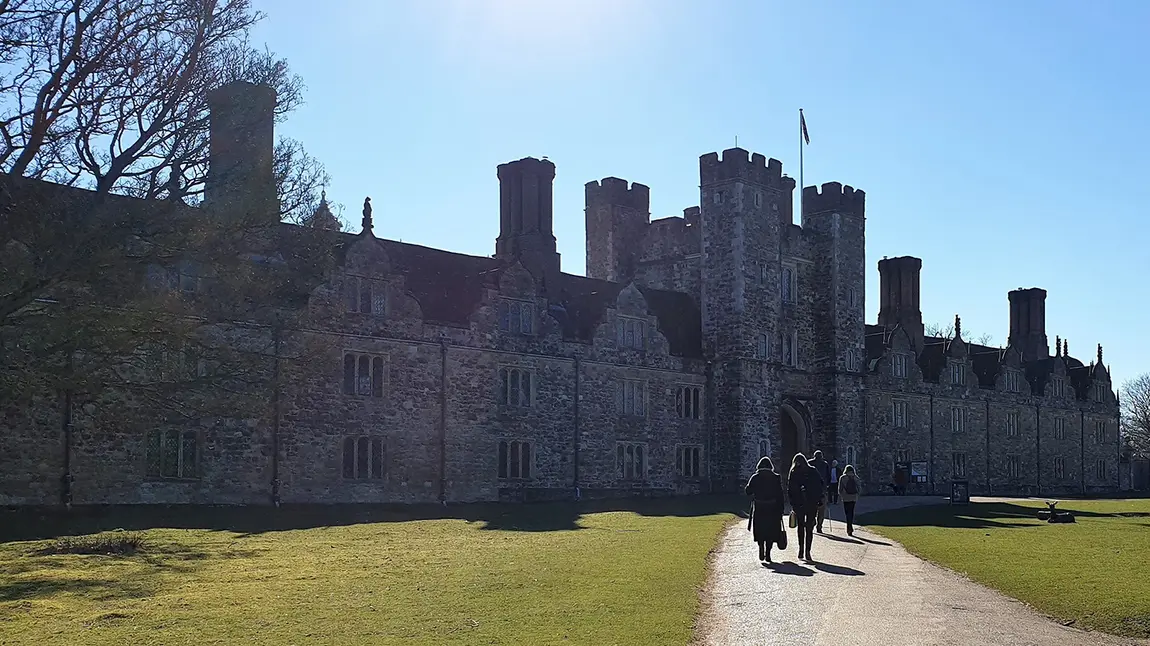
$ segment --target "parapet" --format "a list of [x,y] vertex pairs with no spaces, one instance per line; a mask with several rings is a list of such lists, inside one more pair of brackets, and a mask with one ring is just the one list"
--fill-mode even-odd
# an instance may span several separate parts
[[1031,287],[1033,288],[1020,288],[1008,292],[1008,300],[1012,302],[1019,300],[1045,300],[1047,293],[1043,288]]
[[555,167],[554,163],[547,159],[538,159],[531,157],[526,157],[518,160],[501,164],[497,167],[497,176],[501,179],[508,177],[508,173],[519,174],[527,174],[544,176],[548,179],[554,179],[555,175]]
[[803,205],[804,215],[832,211],[865,214],[865,192],[836,182],[827,182],[820,187],[810,186],[803,188]]
[[909,270],[917,272],[921,270],[922,264],[922,259],[911,256],[902,256],[893,258],[884,258],[878,261],[878,266],[880,273],[884,273],[892,269],[898,271],[904,271]]
[[649,212],[650,190],[647,186],[636,182],[629,185],[626,180],[613,177],[609,177],[598,181],[588,182],[585,186],[585,200],[588,207],[595,205],[614,205],[627,207],[645,214]]
[[708,153],[700,157],[700,180],[703,185],[735,180],[753,183],[772,188],[783,189],[782,163],[775,159],[767,159],[764,155],[757,153],[751,154],[746,150],[738,148],[724,150],[721,157],[718,153]]

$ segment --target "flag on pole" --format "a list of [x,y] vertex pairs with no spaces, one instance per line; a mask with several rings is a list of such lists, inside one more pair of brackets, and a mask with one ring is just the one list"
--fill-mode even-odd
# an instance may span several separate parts
[[804,116],[802,110],[800,110],[800,119],[802,135],[805,143],[809,145],[810,141]]

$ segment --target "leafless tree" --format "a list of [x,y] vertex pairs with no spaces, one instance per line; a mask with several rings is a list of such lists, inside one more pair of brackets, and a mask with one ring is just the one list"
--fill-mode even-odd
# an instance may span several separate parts
[[1121,411],[1124,434],[1136,452],[1144,456],[1150,456],[1150,373],[1144,373],[1125,382],[1121,391]]
[[[272,335],[236,338],[236,322],[285,329],[292,299],[308,292],[327,268],[325,231],[297,231],[285,258],[278,220],[300,221],[316,203],[327,173],[297,142],[282,139],[276,147],[274,162],[280,217],[224,218],[209,208],[199,208],[207,174],[209,129],[208,92],[223,83],[239,79],[271,85],[277,92],[276,118],[282,119],[302,102],[303,84],[283,60],[249,45],[248,32],[262,17],[246,0],[0,0],[0,259],[0,397],[64,388],[93,393],[109,386],[133,386],[140,396],[163,399],[168,391],[204,383],[240,394],[244,380],[267,377],[239,359],[266,356]],[[49,190],[34,179],[86,190]],[[192,283],[204,289],[194,293],[181,288]]]
[[[924,325],[925,335],[942,338],[950,338],[954,336],[955,330],[955,324],[952,322],[945,325],[935,323]],[[988,333],[977,334],[965,329],[962,335],[964,340],[968,342],[986,346],[992,346],[994,341],[994,336]]]

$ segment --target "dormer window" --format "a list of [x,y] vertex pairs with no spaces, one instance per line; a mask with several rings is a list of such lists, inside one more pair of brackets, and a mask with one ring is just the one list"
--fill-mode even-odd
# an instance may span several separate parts
[[892,373],[894,377],[901,378],[906,378],[908,374],[908,365],[909,363],[907,354],[894,354],[892,357]]
[[646,321],[642,319],[626,317],[619,317],[616,322],[617,344],[620,348],[626,348],[638,350],[643,350],[645,347],[645,336]]
[[377,315],[385,314],[384,290],[375,285],[373,280],[369,278],[356,276],[346,276],[344,280],[344,296],[345,308],[347,312]]
[[498,304],[499,327],[501,331],[513,334],[530,335],[534,333],[534,303],[507,299],[501,299]]
[[1054,378],[1052,382],[1052,392],[1054,397],[1061,398],[1065,397],[1065,380],[1061,378]]
[[953,385],[964,386],[966,382],[965,379],[966,374],[964,362],[958,361],[952,361],[950,364],[950,380]]
[[1105,401],[1105,396],[1106,388],[1105,384],[1099,383],[1095,383],[1092,387],[1092,397],[1093,401],[1097,402],[1101,402]]
[[1013,370],[1010,370],[1005,373],[1005,381],[1006,391],[1014,393],[1020,392],[1020,376],[1018,372]]

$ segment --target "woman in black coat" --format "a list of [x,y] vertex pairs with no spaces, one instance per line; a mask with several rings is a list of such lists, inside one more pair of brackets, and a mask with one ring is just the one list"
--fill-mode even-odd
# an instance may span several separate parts
[[817,470],[809,466],[805,457],[800,453],[795,455],[788,477],[788,493],[792,508],[797,520],[799,555],[800,560],[805,557],[808,562],[812,561],[810,550],[813,539],[813,531],[817,518],[817,514],[826,486]]
[[774,470],[770,457],[762,457],[758,463],[756,472],[751,476],[745,488],[746,495],[753,497],[752,518],[751,522],[754,541],[759,545],[759,558],[761,562],[770,563],[771,546],[779,540],[779,533],[783,531],[781,520],[784,507],[783,492],[780,476]]

